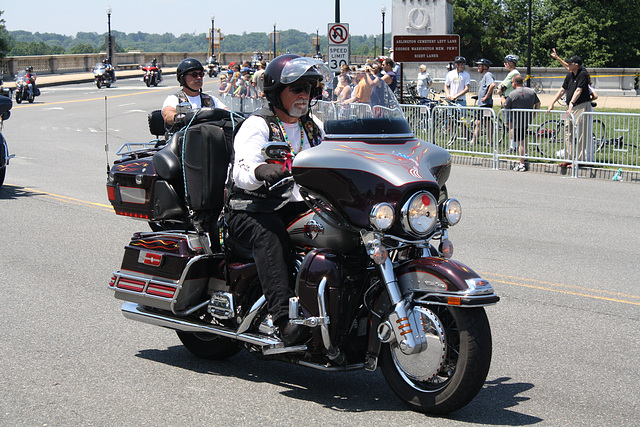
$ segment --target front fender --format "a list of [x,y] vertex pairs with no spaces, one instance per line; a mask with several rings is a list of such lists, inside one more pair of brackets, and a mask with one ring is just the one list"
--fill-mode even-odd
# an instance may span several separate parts
[[499,299],[490,283],[464,264],[454,260],[431,257],[426,257],[413,260],[397,267],[395,273],[403,295],[413,293],[415,301],[434,304],[467,307],[474,307],[490,305],[497,303]]

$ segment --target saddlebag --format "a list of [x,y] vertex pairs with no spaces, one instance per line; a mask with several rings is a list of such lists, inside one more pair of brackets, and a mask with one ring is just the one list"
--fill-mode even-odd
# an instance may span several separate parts
[[176,314],[182,314],[191,307],[195,307],[208,301],[208,288],[216,289],[225,283],[223,271],[223,255],[205,255],[199,237],[194,233],[150,232],[134,233],[130,242],[125,248],[121,269],[113,273],[109,287],[114,290],[116,298],[146,306],[171,311]]

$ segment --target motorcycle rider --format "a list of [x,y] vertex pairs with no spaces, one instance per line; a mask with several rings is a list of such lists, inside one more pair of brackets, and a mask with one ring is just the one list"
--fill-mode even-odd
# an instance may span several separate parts
[[37,90],[36,83],[36,75],[32,66],[29,66],[25,68],[25,81],[27,84],[27,86],[30,96],[34,97],[39,95],[39,90]]
[[158,81],[159,83],[162,82],[162,71],[160,66],[158,63],[157,58],[154,57],[151,62],[151,66],[156,68],[157,69],[158,77]]
[[176,78],[182,88],[179,92],[168,96],[163,103],[162,111],[162,115],[166,124],[172,126],[176,125],[178,126],[183,125],[184,113],[178,114],[177,109],[178,104],[186,102],[190,103],[192,108],[200,108],[207,107],[228,109],[225,105],[216,98],[202,92],[204,73],[204,68],[200,61],[194,58],[186,58],[179,63],[176,72]]
[[290,183],[271,191],[267,188],[291,174],[287,164],[268,164],[262,154],[263,147],[273,140],[288,144],[293,155],[300,151],[320,144],[323,136],[321,128],[310,115],[310,101],[316,96],[321,94],[321,83],[330,79],[331,73],[321,61],[285,53],[269,63],[263,75],[263,90],[269,105],[253,114],[243,122],[234,140],[235,158],[231,174],[232,180],[227,202],[228,206],[226,217],[229,233],[234,242],[251,248],[269,313],[285,345],[290,345],[301,342],[309,332],[306,326],[289,324],[288,307],[289,298],[294,296],[292,277],[292,262],[290,254],[290,243],[286,228],[290,220],[307,209],[300,195],[298,186]]
[[105,71],[110,74],[109,75],[111,79],[112,83],[116,81],[115,72],[114,68],[109,61],[108,58],[104,58],[102,62],[105,68]]

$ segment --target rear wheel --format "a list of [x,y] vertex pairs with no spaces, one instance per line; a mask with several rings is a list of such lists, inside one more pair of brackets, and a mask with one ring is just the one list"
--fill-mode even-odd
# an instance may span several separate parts
[[237,354],[241,349],[237,341],[222,337],[213,334],[176,331],[179,338],[188,351],[200,358],[212,360],[225,360]]
[[432,306],[427,309],[420,309],[429,347],[422,352],[412,355],[404,355],[394,343],[384,345],[379,359],[382,371],[391,388],[412,410],[433,414],[445,414],[456,411],[468,404],[482,388],[490,367],[492,349],[491,332],[484,308],[457,308],[442,306]]

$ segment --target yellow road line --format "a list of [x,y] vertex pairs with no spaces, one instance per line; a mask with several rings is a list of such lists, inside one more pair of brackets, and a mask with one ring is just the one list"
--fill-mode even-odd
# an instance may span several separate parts
[[104,204],[100,203],[90,202],[74,198],[46,192],[25,187],[24,190],[32,193],[35,195],[40,195],[57,200],[72,204],[90,206],[94,206],[108,211],[113,212],[113,209],[111,205]]
[[[640,300],[640,296],[589,288],[584,288],[574,285],[569,285],[565,284],[518,277],[485,272],[481,272],[481,276],[489,276],[500,277],[514,280],[491,280],[492,282],[505,284],[542,290],[570,295],[579,296],[595,299],[622,303],[640,306],[640,301],[632,301],[635,300]],[[584,292],[598,293],[612,296],[604,296],[592,295]],[[531,282],[540,284],[541,285],[522,283],[525,282]],[[559,288],[575,289],[575,291],[570,290],[558,289]]]

